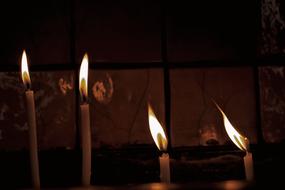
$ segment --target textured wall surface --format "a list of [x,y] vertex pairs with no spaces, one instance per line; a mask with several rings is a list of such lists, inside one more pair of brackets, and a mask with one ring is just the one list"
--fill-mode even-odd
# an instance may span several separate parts
[[[72,148],[75,144],[75,102],[74,79],[73,72],[67,71],[58,71],[56,72],[39,72],[31,73],[32,88],[34,91],[36,115],[36,119],[38,130],[38,143],[40,149],[63,148]],[[1,82],[0,87],[1,96],[0,103],[0,148],[7,150],[20,149],[27,148],[28,144],[28,129],[24,86],[18,72],[2,72],[0,75]]]
[[284,6],[284,2],[280,0],[262,0],[261,7],[261,46],[259,50],[259,54],[260,53],[263,55],[270,55],[280,53],[285,53],[285,48],[284,44],[285,40],[285,22],[284,15],[285,17]]
[[172,120],[172,140],[173,146],[191,146],[204,145],[227,144],[230,140],[227,135],[224,128],[221,115],[213,103],[212,99],[216,101],[224,111],[233,125],[244,135],[248,137],[252,143],[256,143],[256,121],[255,100],[253,76],[253,71],[249,68],[226,68],[222,69],[177,69],[171,71],[171,86],[172,108],[171,112]]
[[164,104],[163,73],[161,69],[147,69],[145,70],[121,70],[117,71],[111,70],[91,71],[89,88],[90,88],[91,113],[92,137],[93,147],[119,148],[123,146],[145,144],[154,144],[148,126],[148,115],[147,104],[149,101],[152,105],[156,115],[161,123],[164,123]]
[[261,103],[262,124],[263,134],[264,138],[266,142],[272,143],[276,143],[283,142],[285,137],[285,126],[284,128],[285,120],[285,92],[284,83],[285,79],[284,72],[285,72],[284,67],[260,67],[259,70],[260,85]]

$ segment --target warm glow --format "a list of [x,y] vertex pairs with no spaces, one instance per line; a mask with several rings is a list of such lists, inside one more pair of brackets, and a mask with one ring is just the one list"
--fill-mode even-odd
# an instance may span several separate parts
[[87,99],[88,95],[88,84],[87,86],[88,82],[88,57],[87,53],[86,53],[83,58],[80,69],[79,78],[79,88],[81,96],[83,99]]
[[149,126],[151,134],[154,140],[156,145],[159,149],[160,150],[166,151],[167,149],[167,139],[163,129],[161,125],[157,119],[153,111],[153,110],[149,104],[148,105],[148,110]]
[[27,58],[25,50],[24,50],[22,54],[21,65],[21,74],[23,82],[26,88],[29,89],[31,85],[31,82],[28,69]]
[[167,189],[167,184],[161,183],[152,183],[148,184],[149,189],[148,187],[147,189],[152,190],[163,190]]
[[247,138],[239,134],[238,132],[233,126],[228,119],[225,114],[222,110],[218,105],[218,104],[214,102],[217,107],[222,114],[223,118],[224,125],[227,133],[230,138],[235,145],[240,149],[244,151],[248,151],[249,142]]
[[240,181],[234,180],[228,180],[226,181],[225,181],[219,184],[220,189],[230,190],[233,189],[246,189],[246,186],[247,184]]

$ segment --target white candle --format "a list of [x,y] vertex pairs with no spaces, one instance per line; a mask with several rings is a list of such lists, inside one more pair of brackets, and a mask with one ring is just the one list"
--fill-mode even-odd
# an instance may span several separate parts
[[247,151],[246,150],[246,155],[244,157],[244,162],[245,172],[246,180],[250,181],[254,179],[254,173],[253,166],[252,153],[251,153]]
[[218,105],[215,101],[213,101],[223,116],[224,126],[228,135],[234,144],[241,150],[246,152],[246,154],[244,158],[244,163],[246,179],[249,180],[249,181],[254,179],[254,173],[253,166],[252,153],[249,152],[250,144],[250,143],[247,137],[242,136],[233,126],[223,111]]
[[160,176],[161,182],[166,183],[170,183],[170,170],[169,161],[169,157],[168,153],[164,153],[159,157],[160,167]]
[[29,140],[30,154],[30,158],[31,170],[32,174],[33,184],[36,189],[39,189],[40,187],[39,167],[38,161],[37,142],[37,131],[36,127],[35,110],[34,98],[34,94],[32,90],[27,90],[25,94],[26,94],[27,110],[28,117],[29,133]]
[[34,95],[33,91],[29,89],[31,85],[31,83],[28,70],[26,54],[24,50],[22,57],[22,61],[21,68],[22,78],[27,90],[25,92],[27,108],[28,121],[29,131],[29,137],[30,157],[30,161],[32,177],[33,185],[35,189],[40,189],[40,184],[39,165],[38,161],[37,142],[37,138],[36,119],[35,112]]
[[90,185],[91,169],[91,142],[90,125],[89,106],[89,104],[83,104],[80,106],[81,112],[81,129],[82,149],[82,183],[85,187],[86,186]]
[[91,138],[90,125],[90,121],[89,104],[87,103],[88,93],[88,87],[87,83],[88,79],[88,58],[87,54],[85,54],[80,68],[80,74],[79,87],[82,100],[82,104],[80,105],[81,115],[81,133],[82,155],[82,183],[85,187],[90,185],[91,171]]
[[[148,110],[149,126],[151,134],[155,143],[159,150],[166,152],[168,142],[165,134],[163,129],[161,125],[157,119],[150,104],[148,104]],[[160,169],[160,176],[161,182],[166,183],[170,183],[170,172],[169,157],[168,153],[161,153],[163,154],[159,157]]]

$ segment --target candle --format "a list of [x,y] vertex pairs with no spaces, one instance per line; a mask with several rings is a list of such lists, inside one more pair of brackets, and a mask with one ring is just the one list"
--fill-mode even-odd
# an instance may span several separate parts
[[26,99],[27,109],[28,119],[29,133],[29,137],[30,157],[30,161],[32,177],[33,185],[35,189],[40,189],[40,185],[39,166],[38,162],[37,141],[37,134],[36,123],[35,112],[34,95],[33,91],[29,88],[31,88],[31,82],[28,70],[27,59],[25,51],[23,51],[21,65],[21,73],[22,79],[26,89],[25,95]]
[[216,106],[221,113],[223,117],[224,126],[228,135],[232,141],[238,148],[246,153],[246,154],[244,157],[244,165],[246,180],[250,181],[254,179],[254,173],[253,166],[252,153],[249,152],[249,143],[250,145],[248,138],[245,137],[241,135],[238,132],[233,126],[228,119],[225,114],[215,101],[214,102]]
[[170,183],[170,172],[169,159],[169,155],[167,153],[163,153],[162,156],[159,157],[160,167],[160,177],[161,181],[166,183]]
[[89,186],[90,184],[91,170],[91,142],[90,123],[89,104],[87,103],[88,95],[88,58],[87,54],[85,54],[82,61],[80,69],[79,80],[79,88],[82,102],[80,106],[81,116],[81,134],[82,156],[82,184],[85,186]]
[[148,110],[149,126],[151,134],[155,142],[155,143],[159,150],[160,150],[163,152],[161,156],[159,157],[160,169],[160,176],[161,182],[166,183],[170,183],[170,171],[169,156],[167,152],[167,146],[168,142],[166,136],[162,127],[158,120],[157,120],[152,108],[151,107],[149,103],[148,105]]
[[251,153],[247,151],[246,150],[246,155],[244,157],[244,161],[245,171],[246,179],[249,181],[253,180],[254,178],[253,166],[252,153]]

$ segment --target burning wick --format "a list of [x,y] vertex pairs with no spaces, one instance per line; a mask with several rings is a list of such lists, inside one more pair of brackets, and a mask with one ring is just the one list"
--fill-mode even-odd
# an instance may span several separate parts
[[148,110],[149,126],[151,134],[155,143],[159,150],[163,152],[162,154],[159,158],[160,166],[160,176],[161,182],[166,183],[170,183],[170,170],[169,159],[169,155],[167,152],[167,146],[168,142],[166,136],[162,127],[158,120],[157,120],[152,108],[149,103],[148,106]]
[[215,101],[213,101],[216,106],[221,113],[223,117],[224,126],[228,135],[232,141],[238,148],[246,153],[246,154],[244,157],[244,163],[246,179],[249,181],[253,180],[254,178],[253,162],[252,158],[252,154],[253,153],[249,152],[249,143],[250,145],[248,138],[244,137],[245,136],[240,135],[230,122],[223,111]]
[[29,138],[30,156],[30,160],[32,177],[33,185],[35,189],[40,189],[40,183],[39,168],[37,147],[37,132],[36,121],[35,108],[34,97],[34,93],[31,89],[31,82],[28,69],[27,58],[25,50],[24,50],[22,55],[21,66],[21,73],[22,79],[26,89],[25,96],[26,96],[27,110],[28,119],[29,133]]
[[81,115],[81,133],[82,155],[82,183],[85,187],[90,185],[91,171],[91,139],[90,124],[90,120],[89,105],[87,101],[88,97],[88,58],[87,54],[85,54],[82,61],[80,69],[79,80],[79,89],[82,101],[82,104],[80,105]]

